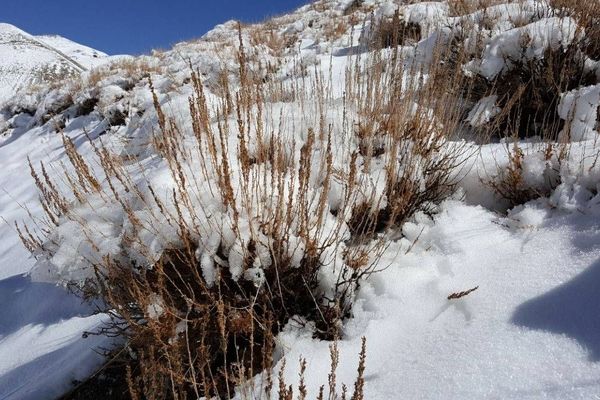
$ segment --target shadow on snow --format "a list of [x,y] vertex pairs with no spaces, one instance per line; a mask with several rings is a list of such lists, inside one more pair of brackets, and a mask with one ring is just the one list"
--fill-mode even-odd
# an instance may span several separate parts
[[600,361],[600,259],[571,280],[557,287],[542,295],[527,301],[519,306],[515,311],[511,321],[516,325],[538,330],[542,330],[558,334],[564,334],[576,340],[588,350],[590,361]]

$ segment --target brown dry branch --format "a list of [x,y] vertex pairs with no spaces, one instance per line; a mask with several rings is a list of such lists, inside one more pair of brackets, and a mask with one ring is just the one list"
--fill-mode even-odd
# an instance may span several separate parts
[[449,300],[453,300],[462,298],[470,294],[475,291],[480,287],[478,286],[475,287],[468,290],[454,293],[450,294],[447,298]]

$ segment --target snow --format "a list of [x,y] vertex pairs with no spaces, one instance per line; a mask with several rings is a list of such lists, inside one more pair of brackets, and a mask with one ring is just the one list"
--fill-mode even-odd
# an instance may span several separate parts
[[[567,125],[560,140],[568,141],[569,155],[559,160],[559,146],[548,158],[547,143],[517,142],[523,154],[523,181],[530,187],[551,195],[513,208],[484,182],[501,179],[515,144],[509,141],[473,147],[475,155],[460,172],[459,193],[441,205],[433,218],[419,213],[402,227],[377,265],[380,270],[361,285],[340,343],[341,359],[338,382],[353,385],[361,336],[367,337],[366,399],[383,400],[398,398],[462,399],[475,398],[593,398],[600,390],[600,295],[597,289],[600,273],[600,168],[597,164],[597,109],[600,102],[600,84],[563,92],[558,112]],[[82,334],[97,329],[105,318],[55,282],[83,279],[90,273],[89,264],[100,254],[119,254],[121,240],[133,227],[123,212],[99,195],[91,195],[74,210],[87,223],[86,227],[64,220],[52,233],[53,258],[36,263],[21,245],[13,225],[44,216],[29,171],[27,156],[35,166],[44,160],[52,177],[58,177],[66,161],[59,132],[43,117],[64,118],[64,134],[69,136],[85,159],[94,159],[87,135],[123,156],[136,155],[142,164],[126,166],[143,191],[149,181],[168,207],[174,179],[148,143],[156,119],[147,80],[118,64],[142,60],[151,68],[160,103],[186,128],[190,128],[187,100],[190,93],[188,59],[197,67],[206,84],[209,102],[219,98],[210,91],[218,87],[221,69],[234,73],[238,25],[231,21],[216,27],[199,41],[178,43],[172,51],[140,58],[120,57],[111,65],[103,53],[55,36],[34,37],[9,25],[0,23],[0,101],[7,105],[0,117],[0,238],[0,398],[14,400],[56,397],[68,390],[72,381],[85,378],[103,361],[93,350],[110,344],[103,337]],[[474,23],[473,32],[484,36],[487,45],[463,69],[490,79],[511,69],[510,59],[521,61],[542,57],[546,49],[562,49],[576,37],[573,19],[553,17],[545,2],[532,1],[496,5],[463,17],[449,17],[446,2],[428,2],[406,5],[388,1],[368,0],[358,12],[366,20],[373,9],[381,17],[391,17],[397,9],[406,21],[420,24],[424,37],[418,44],[400,47],[404,63],[428,63],[437,39],[455,36],[464,22]],[[256,59],[282,66],[274,78],[283,82],[301,68],[330,71],[332,103],[325,122],[335,126],[343,110],[344,70],[356,60],[350,56],[363,28],[328,42],[320,32],[327,22],[340,18],[352,1],[330,1],[322,13],[308,5],[291,14],[272,20],[278,35],[297,35],[298,42],[278,54],[264,45],[254,48]],[[192,221],[206,227],[206,235],[199,239],[197,256],[208,285],[216,281],[216,265],[228,265],[232,276],[261,286],[269,264],[267,236],[256,242],[256,256],[251,268],[243,270],[243,249],[252,230],[258,231],[256,214],[240,215],[239,235],[230,229],[232,215],[202,186],[198,200],[212,217]],[[310,399],[329,373],[329,343],[313,339],[310,330],[290,323],[277,338],[277,361],[287,358],[286,380],[297,387],[299,356],[308,361],[307,385]],[[96,68],[80,75],[87,88],[57,87],[40,82],[41,89],[9,99],[17,88],[30,83],[30,72],[47,65]],[[286,115],[283,128],[298,147],[306,141],[305,131],[318,113],[307,105],[300,111],[291,103],[278,103],[265,110],[265,132],[279,125],[279,115]],[[131,246],[128,256],[142,265],[151,264],[176,236],[174,227],[168,221],[145,225],[138,235],[152,249],[150,256]],[[467,122],[481,128],[499,112],[497,95],[480,98],[468,111]],[[381,165],[373,165],[371,171],[359,171],[359,180],[364,197],[383,192],[386,173]],[[349,162],[339,130],[334,130],[334,169],[344,171]],[[303,240],[292,234],[286,248],[294,266],[299,266],[305,250]],[[327,196],[329,208],[340,209],[345,187],[334,180]],[[320,172],[316,164],[310,178],[311,196],[321,194]],[[132,212],[142,221],[151,221],[157,210],[139,205]],[[157,318],[164,310],[158,294],[148,306],[149,315]],[[77,115],[78,107],[91,98],[99,101],[87,115]],[[108,121],[116,111],[125,115],[125,125],[110,127]],[[463,298],[448,300],[449,294],[479,288]],[[332,276],[322,271],[322,288],[327,291]],[[325,220],[324,237],[334,228],[332,216]],[[232,172],[234,187],[239,191],[239,171]],[[249,33],[242,33],[246,50],[251,49]],[[261,176],[267,170],[257,166],[252,175]],[[198,171],[197,160],[191,160],[189,171]],[[586,60],[589,71],[597,67],[595,60]],[[89,236],[102,246],[90,249]],[[415,167],[416,181],[424,172]],[[339,246],[345,246],[343,228]],[[225,261],[217,255],[221,245]]]
[[597,122],[597,110],[600,103],[600,85],[591,86],[573,90],[564,94],[561,99],[558,109],[558,113],[562,119],[570,123],[569,128],[563,132],[564,140],[580,141],[585,140],[592,140],[599,134],[595,129]]
[[84,379],[101,364],[102,360],[94,351],[97,347],[108,345],[106,339],[98,336],[82,337],[83,332],[95,330],[103,320],[102,316],[92,315],[92,309],[62,287],[46,283],[34,282],[26,274],[35,262],[21,244],[13,226],[14,221],[21,223],[27,219],[29,213],[38,217],[42,215],[42,210],[37,204],[37,193],[27,173],[27,155],[36,163],[43,159],[56,161],[52,164],[56,169],[63,154],[60,137],[55,133],[39,128],[26,132],[21,127],[9,137],[0,139],[0,159],[2,163],[2,172],[0,176],[0,215],[3,220],[0,224],[0,260],[0,304],[4,305],[0,309],[0,398],[8,400],[32,400],[57,397],[69,389],[72,381]]
[[[60,170],[64,155],[61,138],[51,126],[35,126],[36,119],[43,114],[57,102],[63,101],[63,92],[52,92],[41,102],[36,96],[19,98],[28,110],[27,101],[32,103],[37,117],[18,112],[6,122],[11,127],[0,139],[0,157],[2,168],[0,176],[0,261],[0,303],[4,305],[0,310],[0,399],[26,399],[55,398],[70,389],[72,381],[84,379],[102,363],[102,358],[96,352],[97,348],[110,345],[106,338],[91,335],[84,339],[82,335],[86,331],[95,331],[106,317],[93,314],[93,309],[61,286],[33,281],[27,274],[35,262],[21,244],[14,227],[14,222],[23,223],[32,215],[39,219],[44,213],[37,202],[38,194],[28,173],[27,156],[37,166],[42,159],[49,164],[50,175],[55,176]],[[13,84],[27,83],[28,76],[49,63],[62,63],[63,59],[53,50],[40,45],[37,39],[7,24],[0,24],[0,102],[10,97],[16,88]],[[80,144],[84,138],[84,129],[93,134],[97,122],[85,117],[75,118],[65,132]],[[83,63],[87,56],[87,47],[77,45],[62,38],[54,37],[52,44],[67,52],[79,53],[78,63]],[[94,51],[102,59],[103,53]],[[11,84],[3,87],[2,82]],[[9,66],[12,73],[6,73]]]
[[40,35],[35,38],[53,48],[57,49],[61,52],[87,69],[91,69],[107,62],[108,55],[95,49],[80,44],[63,37],[56,35]]
[[[409,243],[402,241],[392,244],[381,264],[389,265],[386,270],[372,277],[359,294],[353,317],[345,327],[345,339],[339,343],[342,364],[337,381],[352,385],[356,372],[356,362],[362,335],[367,338],[366,399],[412,398],[444,399],[493,398],[513,399],[542,398],[561,399],[592,398],[600,391],[598,355],[600,340],[598,336],[600,298],[595,288],[600,270],[600,233],[597,220],[591,221],[589,216],[550,213],[539,227],[508,228],[510,217],[502,218],[480,207],[451,201],[444,204],[434,224],[420,224],[417,230],[426,229],[409,254],[404,254]],[[306,331],[289,326],[279,345],[288,358],[286,379],[297,386],[297,367],[293,361],[302,355],[308,362],[310,397],[328,371],[327,343],[315,341]],[[447,301],[447,295],[478,286],[477,290],[462,299]]]
[[485,124],[489,122],[494,116],[498,114],[501,110],[496,104],[498,97],[497,95],[492,95],[483,98],[479,100],[477,104],[472,108],[468,115],[466,119],[472,126],[477,127]]

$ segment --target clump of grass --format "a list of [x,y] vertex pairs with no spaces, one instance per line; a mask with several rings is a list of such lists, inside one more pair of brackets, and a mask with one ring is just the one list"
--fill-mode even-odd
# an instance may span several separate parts
[[390,48],[394,48],[401,45],[412,45],[422,39],[422,34],[420,25],[413,22],[408,22],[401,18],[399,10],[396,10],[392,18],[387,18],[383,17],[379,21],[371,20],[372,31],[370,34],[370,46],[377,49]]
[[509,201],[511,207],[528,202],[545,194],[527,185],[523,177],[523,160],[524,154],[515,142],[513,150],[509,154],[509,161],[507,167],[499,172],[501,178],[494,180],[490,180],[488,183],[497,194]]
[[473,13],[480,10],[485,9],[489,7],[494,5],[506,3],[506,0],[448,0],[449,10],[449,16],[462,16]]
[[568,155],[568,150],[566,146],[557,144],[550,143],[546,144],[544,148],[535,150],[535,153],[542,156],[543,160],[546,165],[543,177],[537,183],[528,182],[524,175],[525,171],[524,160],[525,162],[525,153],[516,140],[509,146],[507,146],[508,158],[507,164],[498,167],[497,175],[493,178],[483,182],[493,189],[496,194],[508,202],[509,207],[514,207],[542,197],[549,197],[552,192],[561,182],[559,170],[562,163],[564,163]]
[[[458,72],[444,76],[445,85],[440,85],[441,70],[402,64],[397,51],[388,59],[377,52],[364,68],[361,59],[346,70],[346,88],[340,122],[329,122],[328,111],[335,106],[331,85],[319,72],[308,78],[304,71],[286,87],[280,82],[254,79],[257,72],[250,69],[240,27],[239,36],[237,83],[232,83],[228,73],[223,73],[217,100],[210,102],[199,74],[191,68],[192,95],[188,99],[191,128],[187,130],[167,114],[149,78],[156,119],[151,145],[158,162],[169,175],[168,184],[155,185],[147,176],[143,162],[123,162],[100,143],[91,142],[96,154],[93,162],[82,157],[67,137],[64,148],[74,168],[64,174],[70,193],[62,193],[44,171],[31,168],[47,214],[47,237],[38,238],[27,228],[19,230],[25,245],[39,257],[51,259],[62,243],[51,232],[66,222],[77,228],[88,254],[82,256],[88,275],[81,281],[71,282],[87,300],[102,299],[102,310],[113,318],[101,333],[120,337],[126,342],[119,358],[125,370],[128,397],[149,399],[217,397],[232,398],[236,389],[260,373],[266,373],[265,393],[274,389],[270,376],[275,337],[289,321],[314,326],[314,336],[330,341],[340,337],[343,321],[351,315],[352,298],[362,281],[372,273],[385,245],[384,229],[397,227],[417,211],[428,211],[454,191],[454,169],[463,161],[463,147],[448,142],[460,123],[460,111],[451,107],[449,86],[461,82]],[[93,226],[80,216],[81,208],[91,209],[95,219],[106,220],[98,205],[107,206],[120,217],[118,251],[105,250],[103,234],[98,235]],[[284,113],[266,100],[284,98],[289,92],[305,123],[288,125]],[[353,399],[364,398],[364,342]],[[329,381],[330,399],[335,390],[336,349]],[[280,382],[279,399],[294,397],[290,388]],[[431,78],[427,82],[410,76],[422,77],[426,71]],[[377,190],[370,190],[378,180],[384,183]],[[306,396],[303,384],[299,385],[299,396]]]

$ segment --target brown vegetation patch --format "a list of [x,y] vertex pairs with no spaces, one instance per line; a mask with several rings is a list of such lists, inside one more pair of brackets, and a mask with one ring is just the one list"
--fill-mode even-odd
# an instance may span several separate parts
[[420,25],[413,22],[406,22],[401,18],[398,9],[391,19],[387,18],[383,18],[374,24],[374,30],[371,39],[371,47],[380,49],[387,48],[392,48],[403,45],[411,45],[416,43],[422,39],[422,34]]
[[[545,184],[540,187],[533,187],[526,182],[523,175],[523,167],[524,153],[516,142],[509,151],[508,165],[499,169],[497,178],[484,182],[488,185],[502,198],[508,201],[511,208],[541,197],[548,197],[557,186],[561,183],[558,171],[551,177],[545,176]],[[555,159],[560,165],[567,155],[565,147],[548,144],[544,152],[544,159],[549,163]]]

